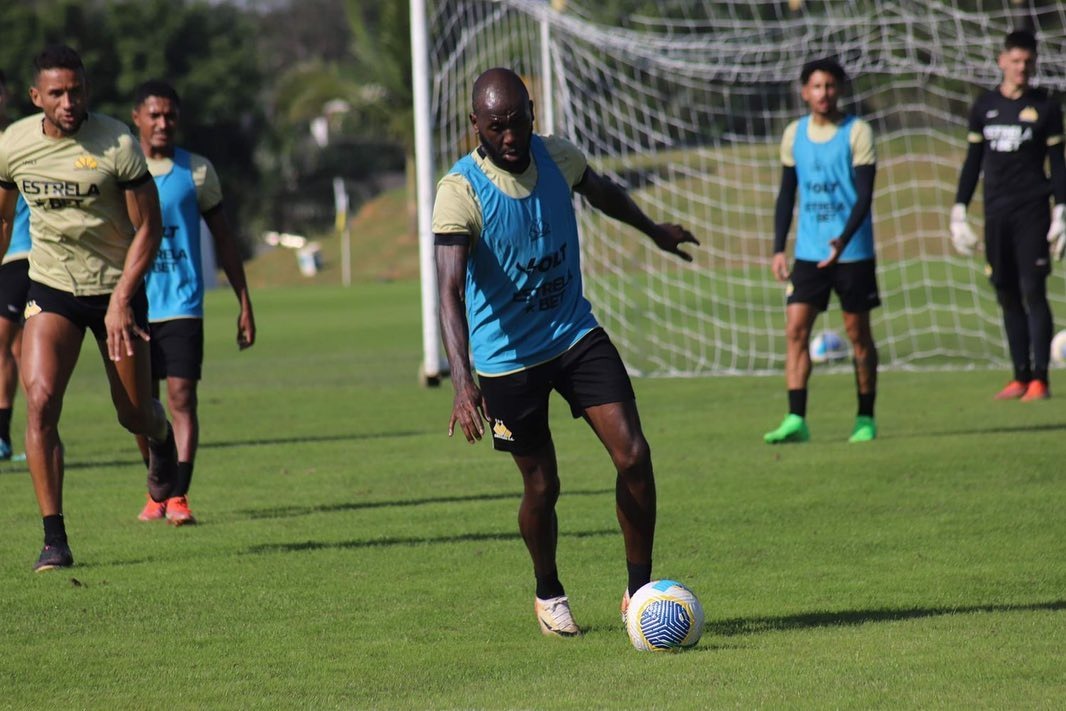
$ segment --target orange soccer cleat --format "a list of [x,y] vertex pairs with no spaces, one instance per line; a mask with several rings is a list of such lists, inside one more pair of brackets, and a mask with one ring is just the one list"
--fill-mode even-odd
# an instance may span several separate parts
[[151,499],[150,495],[146,495],[146,504],[138,516],[138,520],[143,521],[147,521],[160,520],[164,518],[166,514],[166,502],[157,502]]
[[1029,383],[1025,392],[1021,397],[1021,401],[1026,402],[1040,400],[1044,400],[1050,398],[1050,392],[1047,384],[1045,381],[1034,379]]
[[994,399],[999,400],[1008,400],[1022,398],[1026,393],[1029,384],[1018,380],[1012,380],[1001,390],[995,395]]
[[183,495],[182,496],[172,497],[166,501],[166,519],[169,524],[175,526],[179,526],[191,524],[195,524],[196,520],[188,506],[187,497]]

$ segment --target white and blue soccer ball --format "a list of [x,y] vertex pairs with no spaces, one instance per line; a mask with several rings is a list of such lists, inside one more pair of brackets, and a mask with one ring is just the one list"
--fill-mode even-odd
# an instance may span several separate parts
[[812,362],[822,364],[845,359],[848,354],[848,349],[843,339],[835,332],[831,330],[824,330],[811,340],[809,350]]
[[640,651],[676,651],[692,647],[698,642],[702,634],[704,622],[704,614],[701,604],[693,592],[681,583],[671,580],[651,581],[639,589],[630,600],[626,615],[627,631],[633,646]]
[[1055,364],[1060,367],[1066,366],[1066,330],[1061,330],[1053,338],[1051,346],[1051,361]]

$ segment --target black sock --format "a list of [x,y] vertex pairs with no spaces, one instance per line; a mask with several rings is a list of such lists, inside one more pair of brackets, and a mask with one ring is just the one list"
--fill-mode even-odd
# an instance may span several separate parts
[[536,579],[536,596],[542,600],[544,600],[565,595],[564,589],[559,579],[557,570],[553,570],[551,573],[544,575],[535,575]]
[[12,414],[12,408],[0,408],[0,439],[10,444],[11,439],[10,434],[10,425]]
[[44,541],[45,545],[67,544],[67,537],[62,513],[43,517],[44,535]]
[[876,391],[868,393],[858,393],[858,415],[872,417],[874,416],[874,404],[876,396]]
[[1032,376],[1034,380],[1038,380],[1046,384],[1048,383],[1048,373],[1047,369],[1038,368],[1034,368],[1032,372]]
[[174,491],[173,496],[183,496],[187,495],[191,482],[193,471],[193,462],[185,462],[179,461],[177,466],[178,468],[178,476]]
[[651,562],[644,564],[633,563],[627,560],[628,584],[628,591],[631,596],[638,590],[651,580],[651,574],[652,566]]
[[801,389],[792,389],[788,390],[789,413],[797,415],[805,418],[807,406],[807,397],[808,391],[805,387]]

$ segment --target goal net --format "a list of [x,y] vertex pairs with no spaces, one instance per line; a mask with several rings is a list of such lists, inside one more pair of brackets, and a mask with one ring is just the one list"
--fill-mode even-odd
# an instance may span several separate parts
[[[784,287],[770,275],[774,203],[780,178],[779,143],[786,124],[806,112],[797,92],[800,67],[811,58],[837,56],[852,78],[841,107],[870,121],[875,131],[878,171],[873,211],[882,307],[873,313],[873,327],[884,367],[916,369],[1003,366],[1009,364],[998,308],[980,257],[956,257],[948,242],[948,216],[964,154],[967,112],[978,92],[999,82],[996,55],[1005,33],[1024,24],[1036,30],[1041,45],[1037,84],[1058,91],[1066,90],[1066,11],[1059,2],[874,1],[666,0],[430,0],[427,10],[433,162],[436,177],[475,145],[468,118],[472,80],[485,68],[508,65],[524,77],[535,101],[538,131],[562,134],[586,151],[591,166],[627,187],[654,220],[684,224],[702,241],[689,265],[659,251],[644,236],[577,201],[586,294],[633,372],[650,376],[781,372],[784,364]],[[1066,284],[1058,267],[1049,284],[1053,311],[1066,320]],[[843,331],[836,299],[814,328]],[[971,224],[981,234],[980,189],[970,210]]]

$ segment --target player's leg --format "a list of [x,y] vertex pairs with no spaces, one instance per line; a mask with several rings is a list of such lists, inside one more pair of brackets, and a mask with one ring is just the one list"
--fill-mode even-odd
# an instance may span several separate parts
[[1028,347],[1032,356],[1032,378],[1021,401],[1033,401],[1047,399],[1050,395],[1048,379],[1051,341],[1054,334],[1053,318],[1047,296],[1047,280],[1050,273],[1051,257],[1046,235],[1050,225],[1050,216],[1045,204],[1035,204],[1032,210],[1019,210],[1013,215],[1016,259],[1019,289],[1027,318],[1029,341]]
[[197,522],[189,508],[187,497],[192,478],[199,437],[198,404],[198,384],[202,374],[203,350],[203,319],[187,318],[159,323],[153,331],[153,342],[157,331],[161,332],[163,337],[158,344],[165,360],[165,366],[168,409],[170,413],[178,452],[178,481],[174,491],[167,503],[167,521],[174,525],[183,525]]
[[479,377],[479,384],[486,403],[487,415],[490,419],[494,449],[511,453],[523,480],[523,493],[518,512],[519,529],[533,564],[536,587],[534,609],[542,634],[565,637],[579,635],[580,631],[571,614],[568,597],[559,578],[556,556],[558,533],[558,523],[555,508],[560,489],[555,452],[548,424],[549,371],[555,365],[545,364],[517,373],[495,377]]
[[858,407],[856,422],[849,440],[853,443],[870,441],[876,438],[877,430],[874,415],[877,382],[878,354],[870,326],[870,311],[881,304],[876,277],[876,265],[874,260],[864,260],[859,262],[838,264],[835,288],[841,301],[845,329],[852,345]]
[[0,266],[0,460],[9,460],[12,455],[10,424],[19,381],[18,366],[21,328],[29,283],[28,270],[28,259],[17,259]]
[[[94,333],[108,379],[113,403],[119,423],[134,435],[147,436],[149,453],[148,480],[149,495],[157,502],[168,499],[177,480],[177,457],[173,433],[162,404],[152,396],[152,379],[149,344],[138,338],[133,339],[133,355],[114,362],[109,357],[104,320],[109,297],[87,297],[93,304],[93,319],[88,323]],[[131,303],[137,323],[147,332],[147,300],[142,288],[134,297]]]
[[996,394],[995,399],[1015,399],[1024,395],[1032,376],[1030,354],[1030,338],[1028,320],[1018,280],[1018,273],[1010,223],[1006,215],[986,216],[985,231],[985,249],[990,281],[996,292],[997,300],[1001,308],[1003,324],[1013,367],[1012,380]]
[[68,546],[63,516],[63,501],[64,455],[58,427],[65,392],[80,353],[84,332],[82,327],[59,313],[38,311],[28,315],[22,339],[22,382],[26,397],[27,418],[25,443],[27,462],[44,525],[44,547],[34,569],[40,571],[73,565],[73,559]]
[[811,332],[818,314],[827,308],[832,287],[832,266],[827,270],[820,270],[815,263],[796,259],[790,279],[786,310],[786,357],[785,374],[788,399],[788,413],[778,428],[764,435],[764,441],[771,444],[808,441],[810,435],[806,420],[808,383],[811,372],[810,345]]

